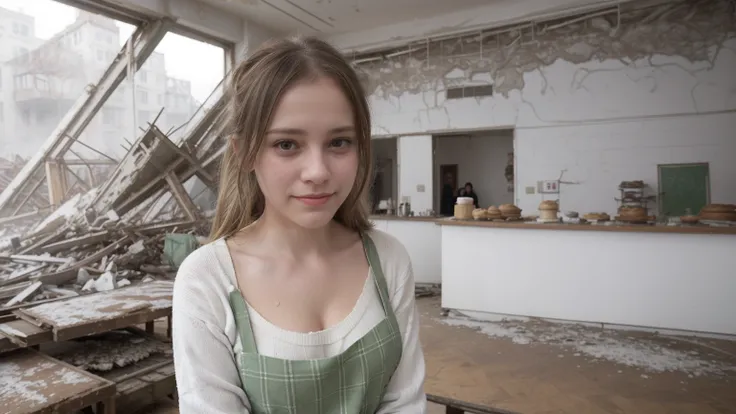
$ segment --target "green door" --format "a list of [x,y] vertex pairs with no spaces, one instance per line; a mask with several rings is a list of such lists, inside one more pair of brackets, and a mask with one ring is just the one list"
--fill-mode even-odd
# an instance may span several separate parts
[[686,214],[686,209],[690,209],[693,214],[697,215],[704,206],[709,203],[709,164],[675,164],[673,165],[659,165],[660,214],[667,216],[680,216]]

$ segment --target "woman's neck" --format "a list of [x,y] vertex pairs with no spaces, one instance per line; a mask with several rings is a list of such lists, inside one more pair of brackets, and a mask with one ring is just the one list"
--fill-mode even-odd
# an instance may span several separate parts
[[293,257],[300,257],[325,254],[333,250],[340,231],[340,225],[333,221],[322,227],[314,229],[304,228],[289,220],[276,214],[268,214],[265,210],[263,215],[254,223],[248,231],[251,237],[259,242],[260,246],[273,251],[278,251]]

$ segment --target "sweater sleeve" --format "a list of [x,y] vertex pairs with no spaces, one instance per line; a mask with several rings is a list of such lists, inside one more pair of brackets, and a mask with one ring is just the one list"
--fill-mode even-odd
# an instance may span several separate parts
[[415,284],[411,264],[407,265],[398,288],[392,299],[392,304],[402,335],[402,358],[389,384],[378,414],[400,413],[405,414],[421,414],[426,413],[426,395],[424,391],[425,361],[419,338],[419,317],[415,300]]
[[208,292],[191,277],[180,269],[175,283],[172,314],[172,337],[177,387],[179,399],[179,413],[184,414],[219,414],[248,413],[250,409],[247,397],[242,389],[236,366],[233,349],[227,336],[223,330],[223,322],[218,320],[209,299],[215,292]]

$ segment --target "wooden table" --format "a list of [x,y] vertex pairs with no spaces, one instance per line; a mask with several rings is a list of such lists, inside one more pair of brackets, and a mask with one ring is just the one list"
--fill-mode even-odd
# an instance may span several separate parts
[[26,349],[3,354],[0,358],[0,412],[11,414],[39,414],[72,412],[91,406],[97,405],[97,413],[114,414],[116,388],[114,383],[34,350]]

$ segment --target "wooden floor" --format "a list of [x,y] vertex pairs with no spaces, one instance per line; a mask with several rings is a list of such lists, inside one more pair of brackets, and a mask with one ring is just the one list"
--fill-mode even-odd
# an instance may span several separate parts
[[[713,414],[736,413],[736,342],[708,340],[700,344],[666,341],[653,342],[657,349],[661,348],[661,355],[649,355],[655,365],[660,359],[665,360],[675,352],[702,356],[707,363],[723,369],[716,375],[702,374],[698,376],[681,371],[658,373],[644,369],[651,361],[640,361],[639,367],[627,365],[585,355],[559,344],[515,342],[508,338],[490,336],[479,331],[478,327],[450,326],[440,315],[440,298],[419,298],[418,303],[422,316],[421,333],[427,366],[425,389],[430,393],[526,414]],[[627,340],[655,341],[649,334],[616,333]],[[176,409],[169,403],[147,411],[152,414],[175,413]],[[430,413],[442,413],[444,409],[430,406]]]

